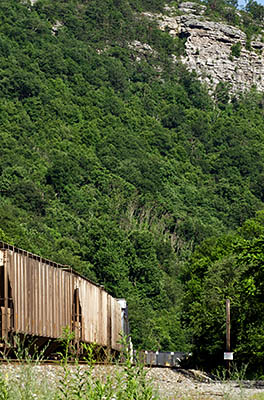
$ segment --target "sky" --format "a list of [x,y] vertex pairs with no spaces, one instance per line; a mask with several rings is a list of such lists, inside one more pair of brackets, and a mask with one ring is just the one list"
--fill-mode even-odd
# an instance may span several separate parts
[[[242,0],[238,0],[239,7],[244,7],[247,1]],[[257,4],[258,2],[259,4],[264,5],[264,0],[257,0]]]

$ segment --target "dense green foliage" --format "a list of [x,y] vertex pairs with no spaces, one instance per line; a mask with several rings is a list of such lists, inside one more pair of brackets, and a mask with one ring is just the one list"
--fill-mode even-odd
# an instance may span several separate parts
[[237,234],[220,236],[220,237],[207,239],[195,251],[184,275],[186,282],[185,305],[186,309],[184,317],[192,328],[193,335],[195,342],[195,352],[193,357],[198,365],[204,365],[206,360],[207,367],[215,367],[220,364],[223,357],[223,346],[225,339],[225,299],[230,298],[231,305],[232,347],[235,353],[235,361],[241,365],[246,363],[249,372],[254,373],[264,374],[264,348],[263,344],[264,334],[263,280],[264,262],[264,212],[260,211],[255,218],[247,220]]
[[[263,28],[264,6],[260,4],[254,0],[249,0],[245,2],[245,6],[243,9],[241,6],[241,2],[239,3],[240,7],[238,10],[238,0],[204,0],[203,2],[206,6],[205,14],[213,19],[224,21],[231,25],[234,25],[246,33],[247,37],[246,47],[249,51],[251,48],[251,41],[254,37],[259,36],[263,41]],[[199,3],[201,1],[195,0]]]
[[[241,318],[236,327],[236,348],[242,359],[248,356],[255,343],[249,339],[256,329],[261,329],[261,273],[258,268],[262,252],[261,236],[251,229],[249,239],[232,232],[263,208],[264,192],[264,141],[263,96],[253,91],[239,99],[230,99],[227,89],[219,87],[214,102],[200,83],[179,64],[174,64],[170,56],[180,54],[183,48],[182,39],[173,39],[140,13],[145,10],[158,11],[163,7],[162,1],[136,0],[91,0],[39,0],[33,5],[26,1],[2,0],[0,4],[0,124],[1,146],[0,172],[1,210],[0,239],[53,260],[70,265],[88,277],[102,284],[114,295],[128,299],[133,339],[136,346],[150,349],[189,350],[192,336],[196,349],[206,348],[212,355],[223,350],[223,303],[230,290]],[[135,41],[149,44],[154,51],[141,53],[131,45]],[[264,350],[261,343],[262,329],[256,350],[261,359]],[[245,328],[251,304],[255,311],[250,316],[252,324]],[[207,311],[211,314],[210,324],[204,326],[203,321]],[[255,291],[253,297],[243,299],[247,290]],[[247,249],[251,249],[252,259],[247,260]],[[257,224],[261,232],[263,220]],[[254,317],[260,322],[254,325]]]

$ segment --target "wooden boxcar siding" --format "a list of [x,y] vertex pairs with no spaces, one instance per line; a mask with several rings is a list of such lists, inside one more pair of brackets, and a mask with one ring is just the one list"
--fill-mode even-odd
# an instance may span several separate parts
[[88,281],[82,278],[77,276],[75,279],[75,288],[79,288],[81,309],[82,313],[82,328],[83,332],[82,339],[86,342],[92,343],[96,342],[100,345],[107,346],[107,293],[102,289],[94,285]]
[[111,301],[111,348],[116,350],[120,350],[121,349],[120,340],[121,339],[120,334],[122,330],[121,312],[121,308],[119,304],[115,298],[110,297]]
[[118,350],[120,349],[120,334],[122,329],[121,322],[121,309],[119,303],[104,290],[101,288],[96,286],[80,277],[76,277],[75,282],[75,288],[79,288],[80,294],[80,302],[82,309],[82,320],[83,334],[82,338],[85,342],[94,343],[105,346],[111,346],[111,348]]
[[82,317],[82,335],[81,340],[88,343],[97,343],[104,346],[109,346],[113,349],[120,350],[120,333],[122,329],[121,324],[121,308],[117,301],[102,288],[93,284],[86,279],[60,265],[41,258],[25,251],[8,246],[0,251],[5,258],[11,288],[14,307],[14,331],[18,333],[24,333],[39,336],[57,338],[61,336],[63,328],[67,326],[72,327],[73,315],[74,290],[79,288],[79,293]]
[[61,336],[63,327],[72,325],[73,284],[73,279],[70,273],[66,273],[60,268],[49,265],[41,259],[35,258],[28,253],[21,253],[9,250],[5,250],[7,253],[7,266],[14,306],[14,331],[24,333],[46,337],[57,338]]

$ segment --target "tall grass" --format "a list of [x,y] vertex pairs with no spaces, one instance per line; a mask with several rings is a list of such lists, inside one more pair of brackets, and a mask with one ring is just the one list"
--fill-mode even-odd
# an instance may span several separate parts
[[23,354],[23,359],[21,358],[19,363],[15,365],[8,364],[0,368],[0,400],[67,400],[135,400],[158,400],[159,396],[152,387],[151,382],[147,379],[145,370],[141,364],[133,365],[126,350],[122,352],[122,364],[117,362],[116,367],[108,368],[108,372],[100,375],[96,372],[93,346],[85,345],[86,365],[79,365],[77,358],[73,366],[69,361],[72,356],[71,346],[72,338],[67,332],[62,340],[63,346],[63,350],[60,354],[61,360],[59,364],[55,366],[40,366],[41,359],[30,356],[28,352],[19,350],[19,354]]
[[[92,345],[84,345],[84,352],[86,359],[86,364],[81,366],[76,357],[73,365],[71,361],[74,357],[74,339],[69,330],[65,330],[63,337],[60,339],[61,345],[60,361],[54,366],[40,364],[45,353],[39,354],[24,346],[24,342],[15,338],[15,352],[18,362],[17,364],[7,364],[0,366],[0,400],[161,400],[151,381],[147,378],[147,371],[141,363],[133,365],[125,345],[126,341],[123,341],[123,351],[117,364],[110,367],[106,365],[101,369],[97,369],[94,355],[96,351],[96,347]],[[225,400],[264,400],[264,393],[246,394],[242,384],[245,375],[246,367],[242,371],[234,369],[231,376],[226,377],[222,371],[218,371],[218,385],[217,390],[210,393],[209,387],[202,391],[197,387],[189,387],[186,380],[186,387],[176,386],[172,394],[164,396],[169,400],[214,400],[219,396]],[[234,386],[231,382],[236,382],[237,391],[233,392]]]

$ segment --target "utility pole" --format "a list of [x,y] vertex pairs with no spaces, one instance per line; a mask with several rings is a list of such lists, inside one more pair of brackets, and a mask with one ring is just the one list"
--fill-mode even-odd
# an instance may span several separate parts
[[[228,299],[226,299],[226,352],[229,353],[231,352],[231,348],[230,333],[231,328],[230,323],[230,300]],[[226,360],[227,364],[227,369],[229,375],[230,373],[230,359],[227,358]]]

